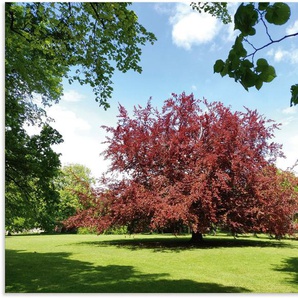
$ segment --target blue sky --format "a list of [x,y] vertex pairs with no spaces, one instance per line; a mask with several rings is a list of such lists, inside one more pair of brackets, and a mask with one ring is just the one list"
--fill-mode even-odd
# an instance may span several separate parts
[[[183,92],[194,94],[196,98],[206,98],[210,101],[220,101],[236,110],[242,110],[244,105],[251,109],[256,109],[267,118],[283,124],[281,130],[276,132],[276,142],[283,144],[283,150],[288,159],[278,161],[277,165],[283,169],[294,164],[298,157],[298,106],[290,108],[290,85],[297,83],[298,73],[298,37],[291,38],[262,50],[259,57],[264,56],[275,68],[278,76],[271,84],[264,84],[263,88],[259,91],[252,89],[248,92],[239,84],[227,77],[222,78],[219,74],[213,74],[213,64],[218,59],[226,59],[237,33],[233,31],[233,24],[224,25],[217,19],[193,11],[187,3],[147,3],[135,2],[130,8],[135,11],[141,24],[148,30],[154,33],[158,40],[154,45],[148,44],[142,48],[141,65],[143,69],[142,75],[131,71],[124,74],[116,72],[113,78],[113,96],[110,101],[112,107],[106,111],[95,102],[92,89],[86,86],[64,84],[64,95],[60,103],[48,109],[48,115],[55,119],[53,126],[64,136],[64,143],[54,148],[57,152],[62,153],[61,160],[63,164],[72,163],[80,163],[90,168],[94,176],[98,177],[107,169],[108,161],[104,161],[100,154],[106,146],[101,144],[105,139],[105,132],[100,125],[116,126],[119,102],[130,111],[139,104],[144,106],[151,96],[153,106],[161,107],[164,101],[170,97],[173,92],[179,94]],[[291,3],[292,13],[291,19],[287,24],[271,29],[272,37],[279,38],[292,32],[298,32],[298,3]],[[262,33],[252,41],[258,46],[265,44],[269,41]],[[229,6],[230,12],[235,12],[238,4],[233,3]]]

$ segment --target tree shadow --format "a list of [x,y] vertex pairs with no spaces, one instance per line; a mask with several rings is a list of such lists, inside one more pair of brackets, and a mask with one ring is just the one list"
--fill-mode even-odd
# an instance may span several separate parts
[[6,250],[5,258],[6,262],[5,267],[5,292],[8,293],[240,293],[249,292],[247,288],[233,287],[229,287],[214,283],[200,283],[190,280],[172,280],[169,274],[165,273],[159,274],[145,274],[130,266],[108,265],[110,266],[95,266],[91,263],[71,259],[71,254],[67,253],[35,253],[13,250]]
[[274,270],[282,272],[287,274],[286,282],[296,285],[298,289],[298,257],[292,257],[284,260],[282,265]]
[[261,240],[242,238],[243,239],[223,238],[217,238],[217,237],[205,239],[200,243],[192,243],[190,239],[184,238],[173,238],[165,237],[163,238],[144,238],[132,239],[114,240],[110,240],[87,242],[82,242],[74,244],[76,245],[81,245],[110,246],[115,246],[119,248],[126,248],[132,250],[147,249],[151,249],[155,252],[179,252],[184,250],[197,249],[210,249],[234,247],[280,247],[295,248],[287,243],[281,241],[273,240]]

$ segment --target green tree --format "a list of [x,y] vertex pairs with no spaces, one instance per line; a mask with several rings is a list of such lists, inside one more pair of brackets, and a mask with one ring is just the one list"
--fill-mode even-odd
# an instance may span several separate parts
[[63,167],[58,178],[55,179],[55,183],[59,192],[60,197],[57,212],[56,220],[59,225],[65,220],[72,216],[79,210],[84,208],[80,201],[80,197],[83,195],[87,197],[90,192],[91,186],[95,184],[95,178],[92,176],[91,171],[88,167],[78,164],[70,164]]
[[[234,30],[239,30],[240,32],[236,38],[235,42],[230,51],[228,57],[224,62],[221,58],[214,63],[214,72],[219,73],[222,77],[227,75],[236,81],[241,83],[246,90],[254,86],[258,91],[263,85],[263,83],[269,83],[273,81],[276,76],[275,68],[264,58],[255,59],[257,54],[264,49],[274,44],[281,42],[286,39],[298,36],[298,32],[283,36],[277,39],[273,39],[269,29],[269,25],[277,26],[284,25],[290,19],[291,13],[291,9],[289,5],[285,3],[277,2],[272,4],[263,2],[257,3],[244,3],[240,4],[234,16]],[[231,22],[227,8],[227,3],[197,3],[191,2],[192,8],[200,12],[204,10],[206,12],[221,19],[224,24]],[[264,27],[267,37],[267,39],[262,46],[255,46],[249,38],[257,34],[257,29],[260,25]],[[295,84],[290,87],[291,93],[291,97],[290,102],[291,106],[298,104],[298,84]]]
[[15,125],[6,126],[5,169],[5,221],[6,229],[11,230],[19,230],[40,227],[46,230],[50,230],[53,226],[54,209],[57,204],[59,195],[54,186],[52,181],[53,177],[57,175],[60,164],[59,157],[51,148],[51,145],[60,143],[62,141],[61,136],[58,132],[48,125],[44,125],[39,135],[28,136],[23,128],[17,125],[17,123],[12,123]]
[[[53,223],[52,210],[57,206],[58,196],[52,181],[57,175],[60,168],[59,155],[52,150],[51,145],[62,143],[62,136],[50,126],[50,120],[45,113],[45,107],[58,102],[63,94],[62,80],[65,76],[70,82],[77,81],[81,84],[89,84],[93,89],[96,101],[105,108],[109,107],[108,99],[112,96],[112,83],[111,79],[115,69],[124,72],[131,70],[142,72],[139,64],[142,46],[149,42],[153,44],[157,38],[138,23],[135,13],[128,9],[128,3],[47,2],[15,3],[5,3],[5,160],[6,226],[11,228],[16,219],[20,223],[19,218],[24,218],[32,224],[46,227]],[[25,125],[34,125],[42,128],[40,133],[30,137],[25,129]],[[37,97],[41,101],[41,105],[36,102]]]

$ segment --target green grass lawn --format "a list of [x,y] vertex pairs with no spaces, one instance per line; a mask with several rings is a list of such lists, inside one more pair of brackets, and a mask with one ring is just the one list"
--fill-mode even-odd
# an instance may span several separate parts
[[68,293],[72,292],[79,293],[118,293],[130,292],[147,293],[184,293],[188,292],[197,293],[270,293],[274,292],[283,293],[298,293],[298,241],[292,240],[277,241],[266,238],[242,237],[235,239],[223,235],[219,236],[207,236],[202,246],[192,246],[189,242],[190,237],[182,236],[177,237],[161,235],[136,235],[133,239],[123,235],[114,236],[110,235],[28,235],[26,236],[10,236],[5,238],[5,273],[6,293]]

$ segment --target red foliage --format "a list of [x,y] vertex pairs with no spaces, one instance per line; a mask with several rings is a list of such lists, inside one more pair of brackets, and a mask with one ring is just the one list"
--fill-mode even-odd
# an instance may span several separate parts
[[292,188],[297,185],[297,179],[289,173],[278,173],[274,165],[277,156],[282,156],[281,145],[269,142],[278,126],[272,120],[267,120],[256,111],[234,112],[229,108],[218,102],[209,103],[205,100],[197,100],[191,95],[187,96],[183,93],[179,96],[175,95],[165,102],[161,112],[153,108],[150,101],[145,108],[135,108],[133,118],[129,117],[125,107],[119,106],[120,113],[117,127],[104,127],[112,136],[107,138],[108,148],[103,154],[112,161],[110,171],[124,174],[124,179],[106,185],[106,190],[94,190],[93,203],[92,207],[79,213],[74,217],[69,219],[68,224],[97,226],[99,232],[104,231],[107,227],[128,224],[131,231],[146,228],[157,229],[176,224],[183,224],[189,226],[196,232],[204,232],[212,225],[226,226],[235,232],[267,232],[280,236],[291,232],[292,217],[297,208],[297,192]]

